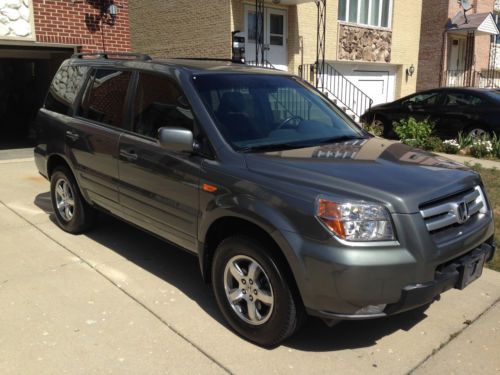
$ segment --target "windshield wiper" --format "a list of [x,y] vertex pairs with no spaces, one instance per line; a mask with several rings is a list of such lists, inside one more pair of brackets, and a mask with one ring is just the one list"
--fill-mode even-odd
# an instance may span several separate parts
[[341,142],[351,140],[357,140],[366,139],[369,137],[358,135],[360,136],[343,135],[345,136],[339,136],[318,140],[314,143],[320,144],[324,144]]
[[278,151],[294,149],[308,147],[310,146],[299,143],[284,143],[282,144],[271,144],[254,146],[250,146],[239,148],[237,151],[245,153],[248,153],[260,151]]

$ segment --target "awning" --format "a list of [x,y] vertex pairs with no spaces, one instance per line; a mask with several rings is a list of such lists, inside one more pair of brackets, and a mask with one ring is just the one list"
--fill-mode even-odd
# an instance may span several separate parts
[[451,33],[467,33],[473,31],[478,35],[496,35],[500,34],[500,32],[495,22],[491,13],[487,13],[469,14],[465,19],[463,12],[459,12],[451,21],[447,31]]

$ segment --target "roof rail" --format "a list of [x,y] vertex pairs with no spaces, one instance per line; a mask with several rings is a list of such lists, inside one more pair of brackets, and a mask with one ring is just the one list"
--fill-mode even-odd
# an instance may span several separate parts
[[81,53],[73,54],[71,58],[83,59],[86,57],[94,56],[98,58],[105,59],[122,59],[127,60],[132,59],[144,61],[149,61],[153,59],[147,54],[130,53],[120,52],[89,52],[87,53]]
[[230,58],[219,58],[199,57],[174,57],[170,59],[177,60],[184,60],[203,61],[212,61],[229,62],[238,64],[246,64],[243,62],[234,60]]

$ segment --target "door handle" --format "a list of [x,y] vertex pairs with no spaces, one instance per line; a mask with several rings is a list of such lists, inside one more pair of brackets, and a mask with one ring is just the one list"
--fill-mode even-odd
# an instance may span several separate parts
[[128,160],[136,160],[138,159],[138,155],[133,151],[120,150],[120,156]]
[[79,139],[80,138],[79,134],[76,133],[72,131],[69,130],[65,132],[66,136],[66,137],[73,141],[75,141]]

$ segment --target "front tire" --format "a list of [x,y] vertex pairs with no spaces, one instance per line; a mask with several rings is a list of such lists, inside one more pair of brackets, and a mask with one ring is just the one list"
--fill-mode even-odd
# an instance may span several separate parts
[[212,284],[217,303],[223,315],[234,330],[244,338],[259,345],[266,347],[276,346],[296,331],[301,320],[302,309],[299,301],[295,298],[283,269],[270,253],[269,249],[258,241],[246,236],[235,236],[222,241],[217,248],[212,265]]
[[57,167],[51,176],[51,197],[53,209],[56,217],[57,223],[61,229],[67,232],[75,234],[83,232],[91,227],[95,219],[95,210],[83,199],[75,179],[71,172],[66,167]]

